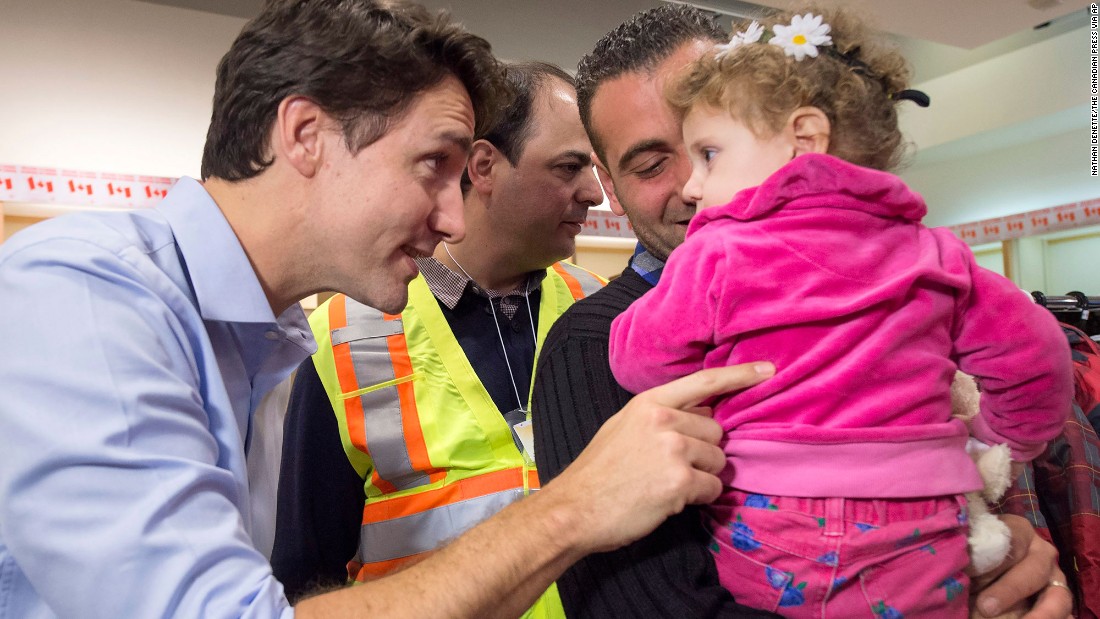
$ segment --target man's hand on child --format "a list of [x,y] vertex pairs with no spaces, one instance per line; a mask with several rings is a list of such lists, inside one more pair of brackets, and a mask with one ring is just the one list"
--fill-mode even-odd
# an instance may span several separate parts
[[1051,583],[1066,583],[1065,575],[1059,567],[1057,549],[1036,534],[1029,521],[1022,517],[1014,515],[1000,516],[1012,533],[1011,549],[1003,564],[989,573],[974,580],[972,589],[977,595],[975,607],[983,617],[994,617],[1013,608],[1027,609],[1029,599],[1034,598],[1034,604],[1023,619],[1065,619],[1071,616],[1073,600],[1070,591],[1064,584],[1058,585]]

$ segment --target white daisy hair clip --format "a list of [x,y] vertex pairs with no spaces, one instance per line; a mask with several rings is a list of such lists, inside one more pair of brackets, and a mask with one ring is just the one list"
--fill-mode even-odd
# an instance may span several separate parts
[[795,14],[789,26],[779,25],[773,26],[774,35],[768,43],[782,47],[787,56],[792,56],[799,62],[807,56],[818,57],[818,46],[832,45],[832,39],[829,35],[830,25],[822,23],[823,17],[807,13],[801,16]]
[[739,47],[746,44],[754,43],[760,40],[765,31],[758,21],[753,20],[745,31],[738,32],[733,35],[729,43],[716,45],[716,57],[720,59]]
[[801,60],[807,56],[818,57],[818,46],[832,45],[832,39],[828,34],[831,26],[822,23],[824,18],[809,13],[794,16],[790,25],[774,25],[771,33],[767,33],[757,20],[753,20],[744,31],[736,32],[727,44],[716,45],[716,58],[720,59],[743,45],[755,43],[765,38],[771,44],[782,47],[787,56],[792,56],[797,60]]

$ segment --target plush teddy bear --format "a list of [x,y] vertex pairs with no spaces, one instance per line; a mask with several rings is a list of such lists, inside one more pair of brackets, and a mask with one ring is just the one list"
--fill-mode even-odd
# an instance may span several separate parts
[[[972,438],[967,442],[967,450],[976,463],[984,486],[983,490],[967,493],[970,555],[973,575],[981,575],[1000,565],[1010,551],[1011,534],[1007,526],[989,510],[989,505],[1000,500],[1013,480],[1013,470],[1010,451],[1006,445],[989,446]],[[961,372],[957,372],[951,388],[953,415],[967,423],[978,414],[980,395],[978,386],[972,377]],[[1004,618],[1020,617],[1023,613],[1011,612],[1000,616]],[[980,616],[974,611],[972,617]]]
[[[976,575],[984,574],[1001,563],[1009,551],[1011,535],[1006,525],[989,512],[989,504],[997,502],[1011,483],[1011,456],[1007,445],[990,446],[971,438],[967,444],[967,451],[977,465],[984,487],[982,491],[967,493],[970,529],[969,542],[972,566]],[[978,414],[980,394],[977,385],[971,376],[958,372],[952,384],[952,399],[953,415],[968,424]]]

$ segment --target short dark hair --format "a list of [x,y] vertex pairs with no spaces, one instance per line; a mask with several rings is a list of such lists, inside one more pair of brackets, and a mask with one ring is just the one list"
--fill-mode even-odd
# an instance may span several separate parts
[[679,4],[664,4],[658,7],[639,12],[600,39],[593,50],[582,58],[578,66],[576,81],[577,96],[581,119],[597,154],[604,159],[603,149],[591,126],[591,104],[597,89],[603,83],[626,73],[638,71],[652,71],[684,44],[696,40],[724,42],[729,36],[717,23],[717,19],[692,6]]
[[513,90],[514,100],[502,110],[495,124],[488,128],[482,137],[498,148],[513,165],[517,162],[521,155],[530,134],[535,98],[542,90],[549,79],[557,79],[575,88],[574,78],[560,67],[546,62],[528,61],[529,62],[506,63],[505,68],[506,78]]
[[[516,164],[521,156],[531,133],[531,124],[536,98],[549,80],[556,79],[575,88],[574,78],[560,67],[550,63],[535,61],[504,63],[505,76],[514,97],[497,115],[496,122],[474,137],[484,139],[494,145],[512,165]],[[464,193],[470,186],[468,174],[464,172],[462,180],[462,186]]]
[[260,14],[246,25],[218,65],[212,116],[203,155],[201,176],[235,181],[255,177],[274,162],[267,142],[281,101],[292,94],[307,97],[340,122],[348,149],[356,153],[379,139],[407,112],[414,98],[452,74],[463,83],[472,101],[477,125],[491,125],[510,94],[499,61],[492,55],[490,44],[452,21],[449,15],[399,0],[269,0]]

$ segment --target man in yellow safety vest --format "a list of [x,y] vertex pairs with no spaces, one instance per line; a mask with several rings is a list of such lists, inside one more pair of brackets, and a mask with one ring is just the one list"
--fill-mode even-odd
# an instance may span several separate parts
[[[319,350],[298,369],[287,413],[273,561],[275,573],[292,599],[322,585],[377,578],[417,559],[539,486],[530,441],[524,442],[532,372],[541,341],[551,325],[572,303],[602,287],[605,280],[561,260],[572,255],[589,207],[603,198],[591,167],[590,146],[579,117],[571,75],[545,63],[508,64],[506,74],[517,95],[500,120],[473,144],[463,185],[467,236],[460,244],[441,243],[432,256],[412,254],[421,273],[409,286],[409,305],[398,315],[386,314],[339,294],[327,300],[309,318]],[[554,586],[527,613],[534,618],[563,616]]]

